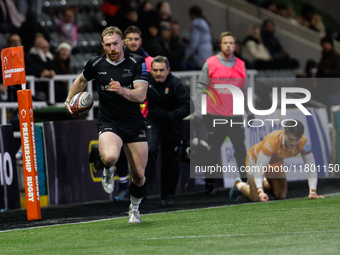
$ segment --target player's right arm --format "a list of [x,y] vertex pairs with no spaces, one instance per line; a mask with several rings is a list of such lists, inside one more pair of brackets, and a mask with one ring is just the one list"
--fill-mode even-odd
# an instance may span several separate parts
[[79,92],[83,91],[87,83],[87,81],[84,77],[82,73],[75,79],[75,80],[72,85],[67,97],[67,98],[65,102],[65,106],[68,111],[72,114],[73,114],[70,107],[70,101],[74,95],[78,93]]
[[254,172],[254,179],[257,190],[258,196],[259,196],[259,200],[262,202],[268,201],[269,199],[268,195],[264,192],[263,185],[263,168],[268,165],[271,159],[271,157],[266,155],[261,151],[260,150],[256,163],[256,169],[252,170],[256,172]]
[[314,165],[315,167],[315,159],[313,154],[311,151],[311,153],[304,155],[302,155],[302,156],[304,163],[309,165],[308,177],[309,193],[308,198],[311,199],[323,199],[324,197],[325,196],[318,195],[317,192],[317,185],[318,179],[317,170],[313,171],[310,169],[316,169],[310,166]]

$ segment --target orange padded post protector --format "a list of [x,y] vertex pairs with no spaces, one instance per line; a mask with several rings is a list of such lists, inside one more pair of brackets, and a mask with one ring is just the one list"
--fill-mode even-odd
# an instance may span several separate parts
[[26,195],[27,215],[27,220],[34,220],[41,219],[41,213],[40,202],[39,189],[38,172],[36,152],[35,134],[34,125],[34,120],[33,111],[31,90],[18,90],[17,93],[19,108],[20,130],[21,134],[22,154],[24,174],[25,190]]
[[3,74],[3,82],[4,86],[7,86],[21,84],[26,84],[25,64],[24,59],[24,55],[23,46],[18,46],[20,47],[12,47],[6,48],[1,51],[2,68]]

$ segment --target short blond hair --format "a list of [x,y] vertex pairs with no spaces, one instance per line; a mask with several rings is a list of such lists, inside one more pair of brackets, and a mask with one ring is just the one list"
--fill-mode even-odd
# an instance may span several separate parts
[[110,27],[105,28],[102,33],[102,41],[105,36],[110,35],[116,34],[120,36],[122,40],[124,37],[122,32],[118,27],[114,26],[110,26]]
[[236,38],[231,32],[227,31],[222,33],[221,34],[219,40],[219,44],[221,44],[222,40],[223,37],[228,36],[232,36],[234,39],[236,44],[237,39]]

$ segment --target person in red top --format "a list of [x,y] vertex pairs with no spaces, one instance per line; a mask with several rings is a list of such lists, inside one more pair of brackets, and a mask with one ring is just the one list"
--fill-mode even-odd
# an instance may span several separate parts
[[[283,165],[285,158],[294,157],[301,153],[304,163],[309,165],[309,169],[313,169],[310,165],[315,164],[315,160],[312,151],[312,147],[304,135],[304,126],[299,120],[291,120],[286,122],[284,130],[275,131],[269,134],[259,143],[253,145],[246,155],[246,164],[249,184],[245,183],[239,178],[235,179],[234,186],[229,193],[231,202],[237,202],[239,198],[239,193],[243,194],[252,201],[260,201],[262,202],[270,200],[267,193],[271,193],[276,199],[285,199],[287,195],[287,182]],[[314,199],[325,198],[316,193],[317,185],[317,171],[308,171],[309,194],[307,198]]]
[[[220,164],[221,160],[221,156],[220,148],[227,135],[232,142],[235,150],[235,158],[239,167],[244,166],[244,160],[246,153],[244,141],[245,140],[244,129],[243,125],[235,125],[231,127],[230,125],[219,125],[213,126],[214,119],[226,119],[230,124],[230,121],[239,123],[243,123],[243,116],[237,116],[233,115],[233,99],[229,89],[215,89],[214,84],[229,84],[234,85],[241,89],[245,95],[247,87],[245,62],[234,56],[236,39],[231,32],[224,32],[220,34],[219,45],[221,50],[218,54],[208,58],[202,67],[202,71],[199,80],[199,86],[206,90],[208,86],[208,94],[212,94],[217,101],[216,105],[212,97],[207,96],[207,115],[203,115],[203,122],[208,132],[208,142],[211,147],[206,161],[207,165],[213,165]],[[199,89],[197,91],[198,96],[195,105],[195,118],[201,119],[201,104],[200,93],[203,91]],[[206,193],[214,193],[215,185],[215,179],[211,178],[206,178]],[[216,97],[216,92],[221,100],[220,102]]]

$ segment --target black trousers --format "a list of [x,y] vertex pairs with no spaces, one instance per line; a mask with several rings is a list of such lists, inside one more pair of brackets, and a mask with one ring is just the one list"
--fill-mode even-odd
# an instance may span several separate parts
[[147,133],[148,144],[149,148],[148,153],[148,162],[146,168],[145,174],[146,178],[146,189],[149,194],[152,192],[154,183],[155,182],[157,158],[159,154],[159,146],[161,145],[160,149],[161,151],[161,198],[166,199],[171,194],[175,194],[176,188],[178,183],[180,172],[180,165],[177,159],[178,153],[178,148],[180,144],[181,138],[181,134],[173,133],[166,131],[160,130],[157,126],[148,124]]

